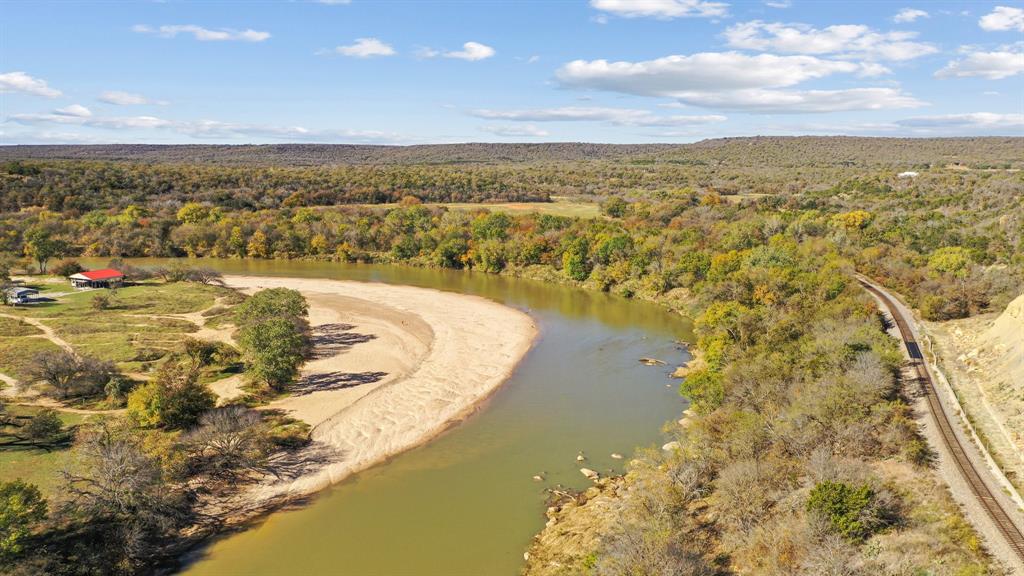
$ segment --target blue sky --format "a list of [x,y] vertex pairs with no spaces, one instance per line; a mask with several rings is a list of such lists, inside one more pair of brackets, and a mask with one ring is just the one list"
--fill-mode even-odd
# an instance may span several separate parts
[[710,137],[782,134],[835,134],[909,136],[1024,135],[1024,3],[766,0],[414,1],[335,0],[326,2],[3,2],[0,24],[0,143],[252,143],[305,142],[401,144],[494,141],[688,142]]

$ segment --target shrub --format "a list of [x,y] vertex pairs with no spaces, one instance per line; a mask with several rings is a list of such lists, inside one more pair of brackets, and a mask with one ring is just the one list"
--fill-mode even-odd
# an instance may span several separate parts
[[46,515],[47,505],[39,489],[35,486],[19,480],[9,482],[0,482],[0,559],[19,554],[23,549],[24,543],[31,533],[32,525],[44,519]]
[[52,271],[55,275],[66,277],[82,272],[84,268],[77,260],[71,259],[64,259],[53,266]]
[[878,513],[875,490],[865,484],[854,486],[841,482],[835,482],[826,480],[814,485],[807,503],[807,510],[823,517],[834,531],[852,541],[858,542],[864,540],[886,524]]
[[158,426],[170,429],[179,429],[193,426],[204,412],[214,407],[216,403],[216,397],[208,387],[198,381],[198,370],[193,367],[184,366],[175,362],[169,362],[163,365],[152,380],[132,391],[128,397],[127,408],[128,414],[139,426],[146,427]]
[[25,435],[31,440],[43,442],[52,440],[60,434],[63,428],[63,424],[58,415],[57,411],[53,409],[45,408],[37,413],[22,429]]

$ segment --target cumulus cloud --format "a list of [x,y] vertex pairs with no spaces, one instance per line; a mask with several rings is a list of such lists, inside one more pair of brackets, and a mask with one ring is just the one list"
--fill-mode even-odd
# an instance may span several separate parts
[[839,73],[873,73],[877,70],[859,63],[822,59],[810,56],[781,56],[770,54],[748,55],[737,52],[709,52],[690,55],[675,55],[639,62],[596,60],[576,60],[565,65],[556,72],[556,77],[564,86],[599,89],[638,95],[672,97],[682,92],[785,87]]
[[544,137],[549,135],[549,132],[534,125],[529,124],[520,126],[512,125],[489,125],[481,126],[480,130],[494,135],[508,137]]
[[886,69],[877,65],[817,58],[812,56],[781,56],[769,54],[750,55],[734,52],[669,56],[649,61],[631,62],[587,61],[579,60],[568,63],[556,72],[556,77],[563,86],[608,91],[643,96],[672,98],[686,104],[715,108],[779,113],[794,112],[819,112],[917,107],[924,104],[896,88],[861,88],[838,90],[779,90],[807,81],[841,73],[872,76]]
[[196,40],[205,41],[231,41],[262,42],[270,38],[271,33],[249,29],[243,30],[237,30],[228,28],[210,29],[191,24],[183,25],[163,25],[155,28],[148,25],[139,24],[131,28],[134,32],[154,35],[164,38],[173,38],[181,34],[191,34]]
[[1024,9],[1020,8],[1003,6],[997,6],[992,12],[980,18],[978,23],[981,28],[987,31],[1013,31],[1024,32]]
[[619,108],[595,107],[571,107],[510,110],[499,110],[483,109],[471,111],[472,115],[480,118],[516,121],[545,122],[558,122],[589,121],[602,122],[619,126],[675,126],[698,125],[726,121],[726,116],[717,115],[687,116],[683,115],[661,116],[646,110]]
[[923,18],[929,18],[929,13],[923,10],[908,8],[904,8],[893,17],[893,21],[899,23],[913,22],[918,19]]
[[367,58],[375,56],[390,56],[396,53],[392,46],[376,38],[370,37],[368,38],[357,38],[354,44],[346,46],[339,46],[334,49],[334,52],[341,55],[360,58]]
[[474,41],[470,41],[463,44],[463,50],[444,52],[443,56],[447,58],[452,58],[470,61],[475,61],[485,59],[494,56],[496,52],[492,47]]
[[702,0],[591,0],[590,4],[593,8],[627,18],[650,17],[661,19],[670,19],[684,17],[717,17],[726,16],[729,4]]
[[58,97],[62,95],[61,91],[50,87],[45,80],[33,77],[21,71],[16,71],[0,74],[0,93],[12,93],[16,92],[45,97],[52,98]]
[[1007,78],[1024,72],[1024,49],[1015,49],[1011,46],[1006,49],[990,52],[967,50],[963,58],[948,62],[946,66],[935,73],[937,78],[951,78],[978,77],[995,80]]
[[880,60],[908,60],[936,52],[936,48],[930,44],[912,41],[918,33],[901,31],[879,32],[862,25],[835,25],[820,29],[803,24],[768,23],[761,21],[751,21],[730,26],[724,34],[729,46],[736,48],[799,54],[820,55],[830,54],[842,56]]
[[118,105],[140,105],[161,102],[154,102],[142,95],[138,94],[121,91],[104,91],[98,98],[99,101],[109,104]]
[[57,115],[79,118],[87,118],[92,116],[92,112],[84,106],[77,104],[73,104],[66,107],[54,110],[54,114]]
[[443,51],[428,47],[420,47],[415,52],[416,58],[426,59],[440,57],[473,61],[483,60],[494,56],[497,52],[491,47],[474,41],[470,41],[463,44],[462,50],[447,51]]

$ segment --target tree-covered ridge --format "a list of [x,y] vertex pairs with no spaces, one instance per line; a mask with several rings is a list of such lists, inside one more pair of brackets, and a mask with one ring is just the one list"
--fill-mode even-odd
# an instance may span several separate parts
[[485,164],[571,162],[594,160],[689,162],[695,163],[772,164],[779,166],[809,166],[814,164],[883,165],[959,162],[966,165],[1020,163],[1021,139],[1002,137],[954,138],[877,138],[873,137],[804,136],[800,137],[752,137],[709,139],[691,144],[636,144],[620,145],[571,142],[559,143],[480,143],[396,146],[307,144],[235,145],[147,145],[141,144],[0,146],[0,160],[41,159],[128,161],[167,163],[242,165],[312,166],[347,164]]
[[[408,194],[427,202],[548,201],[552,195],[590,197],[624,195],[634,198],[673,199],[680,191],[713,192],[725,195],[800,194],[818,193],[850,179],[876,174],[892,177],[905,170],[944,174],[975,170],[1002,176],[1024,166],[1020,153],[1024,140],[1016,138],[930,139],[827,138],[823,137],[722,139],[678,146],[628,146],[567,144],[386,147],[291,145],[260,147],[122,146],[100,147],[60,147],[50,155],[50,147],[0,147],[0,212],[35,207],[80,213],[96,209],[122,209],[130,205],[154,208],[194,201],[232,209],[250,210],[282,207],[395,202]],[[319,161],[294,161],[293,149],[323,159]],[[268,154],[271,161],[253,160],[248,151]]]

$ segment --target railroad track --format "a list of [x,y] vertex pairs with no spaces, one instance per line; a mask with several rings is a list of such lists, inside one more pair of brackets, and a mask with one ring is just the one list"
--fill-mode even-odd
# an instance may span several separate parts
[[917,379],[926,395],[930,410],[945,444],[951,454],[956,465],[972,491],[1020,561],[1024,562],[1024,535],[985,482],[954,431],[953,425],[941,401],[921,350],[907,321],[888,295],[867,282],[860,280],[865,289],[877,297],[889,311],[897,326],[917,374]]

